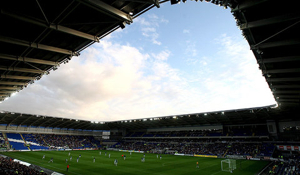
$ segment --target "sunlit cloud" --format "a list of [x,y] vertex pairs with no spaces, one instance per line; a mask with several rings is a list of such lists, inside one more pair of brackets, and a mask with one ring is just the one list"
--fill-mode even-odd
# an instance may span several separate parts
[[143,36],[150,39],[151,42],[156,45],[160,45],[162,44],[161,41],[157,40],[159,39],[159,34],[158,29],[160,26],[160,24],[164,24],[168,23],[168,20],[167,20],[162,17],[158,17],[157,15],[153,14],[149,14],[149,15],[144,18],[145,17],[140,17],[135,20],[135,24],[136,23],[140,25],[140,29],[142,33]]
[[[59,69],[51,73],[0,104],[0,109],[16,112],[98,121],[109,121],[175,115],[233,109],[263,106],[275,104],[272,94],[260,71],[247,42],[241,38],[227,34],[217,35],[210,39],[207,44],[214,44],[214,48],[199,47],[200,40],[193,40],[193,38],[185,38],[179,41],[182,45],[182,53],[175,49],[175,43],[172,47],[166,46],[160,32],[164,25],[170,22],[163,17],[152,13],[148,15],[136,18],[133,23],[137,26],[130,25],[134,28],[134,40],[143,38],[143,44],[128,40],[117,40],[125,36],[126,30],[118,30],[114,33],[105,37],[101,41],[84,50],[79,57],[75,57],[67,64],[62,64]],[[186,37],[192,33],[183,26],[177,31]],[[145,39],[148,43],[144,44]]]

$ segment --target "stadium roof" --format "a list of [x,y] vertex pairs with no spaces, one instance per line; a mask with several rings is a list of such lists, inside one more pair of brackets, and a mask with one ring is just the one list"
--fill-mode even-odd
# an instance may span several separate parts
[[148,9],[159,5],[156,0],[118,0],[114,1],[108,0],[71,0],[31,1],[24,1],[13,0],[9,1],[1,1],[0,6],[1,10],[0,17],[1,26],[0,33],[0,102],[14,93],[21,90],[31,83],[41,78],[44,74],[49,74],[51,70],[56,70],[59,65],[63,63],[67,63],[73,56],[78,56],[80,52],[94,43],[99,41],[105,36],[119,28],[123,28],[128,24],[132,23],[133,19],[141,14]]
[[31,114],[25,114],[2,111],[0,113],[0,125],[9,127],[11,126],[20,127],[28,127],[55,128],[77,130],[100,130],[123,129],[133,130],[153,128],[162,128],[185,127],[194,127],[206,125],[236,125],[259,124],[266,124],[267,121],[290,121],[298,119],[298,113],[282,110],[273,105],[274,106],[267,106],[255,108],[239,109],[234,110],[218,111],[203,113],[197,113],[172,116],[166,116],[150,118],[145,118],[107,122],[100,122],[63,118],[48,116],[43,116]]
[[300,55],[298,50],[300,47],[300,14],[295,2],[286,2],[275,0],[258,0],[254,1],[250,0],[241,0],[237,6],[232,9],[233,14],[237,20],[237,24],[242,31],[244,36],[247,40],[256,58],[263,75],[264,75],[277,103],[283,108],[299,108],[300,94]]
[[[56,69],[60,64],[68,62],[73,56],[77,56],[83,50],[112,32],[119,28],[123,28],[132,22],[134,18],[154,7],[159,7],[159,4],[167,1],[147,0],[86,0],[20,1],[13,0],[9,1],[0,1],[1,10],[0,17],[1,26],[0,31],[0,102],[15,92],[21,90],[51,71]],[[285,2],[277,0],[206,0],[212,3],[230,8],[245,38],[248,42],[257,60],[259,66],[280,108],[267,111],[268,108],[262,107],[259,114],[252,115],[247,112],[232,112],[232,116],[239,118],[236,120],[210,114],[211,119],[202,116],[201,119],[193,119],[193,115],[167,123],[171,119],[165,118],[165,122],[160,120],[158,125],[152,120],[147,127],[182,125],[201,124],[226,123],[226,119],[230,123],[242,121],[246,123],[247,119],[242,118],[255,118],[259,121],[263,119],[288,119],[297,119],[294,113],[300,108],[300,57],[298,49],[300,48],[300,15],[296,1]],[[46,120],[38,119],[30,115],[11,114],[3,113],[0,120],[9,124],[24,125],[30,125],[31,120],[35,120],[38,126],[48,126]],[[91,126],[91,122],[81,121],[75,125],[69,118],[68,123],[59,123],[60,126],[84,129],[89,127],[96,128]],[[112,122],[108,125],[102,125],[108,128],[124,127],[126,126],[140,128],[144,124],[135,123],[137,125],[120,122]],[[46,118],[50,124],[58,118]],[[175,4],[179,0],[171,0],[171,4]]]

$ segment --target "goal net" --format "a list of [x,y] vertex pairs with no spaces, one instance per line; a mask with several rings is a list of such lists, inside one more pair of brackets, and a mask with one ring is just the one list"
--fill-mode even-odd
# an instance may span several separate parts
[[236,160],[232,159],[224,159],[226,160],[222,160],[221,163],[221,170],[224,171],[231,172],[236,169]]

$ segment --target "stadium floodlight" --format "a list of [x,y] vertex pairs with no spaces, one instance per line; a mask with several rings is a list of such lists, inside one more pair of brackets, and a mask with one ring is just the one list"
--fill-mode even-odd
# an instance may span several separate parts
[[182,3],[186,3],[187,0],[181,0],[184,2]]

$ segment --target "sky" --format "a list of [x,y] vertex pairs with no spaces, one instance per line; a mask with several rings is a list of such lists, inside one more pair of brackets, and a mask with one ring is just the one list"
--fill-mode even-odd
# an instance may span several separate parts
[[0,110],[30,114],[96,121],[110,121],[145,118],[228,110],[272,105],[277,104],[260,70],[248,43],[243,37],[241,31],[237,26],[234,18],[229,9],[224,9],[211,3],[189,1],[171,6],[169,2],[162,4],[160,8],[154,8],[133,20],[132,24],[128,25],[123,29],[119,29],[80,53],[79,57],[73,57],[69,63],[60,65],[57,70],[50,73],[0,104]]

